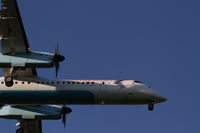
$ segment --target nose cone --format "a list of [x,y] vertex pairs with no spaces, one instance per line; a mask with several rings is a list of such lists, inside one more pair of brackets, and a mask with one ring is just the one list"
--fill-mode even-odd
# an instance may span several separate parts
[[152,101],[154,101],[156,103],[163,102],[167,101],[167,98],[154,90],[151,88],[149,88],[149,94],[152,99]]
[[163,102],[167,101],[167,98],[166,97],[161,95],[157,95],[155,98],[156,102]]
[[150,101],[156,103],[167,101],[167,98],[154,90],[151,88],[143,88],[142,91],[148,101]]

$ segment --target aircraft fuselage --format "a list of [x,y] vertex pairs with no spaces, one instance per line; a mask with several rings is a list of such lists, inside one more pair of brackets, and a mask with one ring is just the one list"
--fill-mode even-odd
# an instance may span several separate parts
[[115,105],[115,104],[119,105],[138,104],[145,104],[162,102],[166,100],[166,98],[162,96],[149,87],[145,85],[140,82],[132,80],[125,80],[121,81],[113,80],[72,80],[52,81],[41,79],[30,79],[25,81],[23,80],[14,80],[14,85],[11,87],[6,87],[4,82],[4,78],[1,78],[0,83],[0,103],[3,104],[110,104]]

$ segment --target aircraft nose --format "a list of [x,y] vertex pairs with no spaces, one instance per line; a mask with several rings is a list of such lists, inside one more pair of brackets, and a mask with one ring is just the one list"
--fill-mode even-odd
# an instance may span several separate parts
[[160,102],[168,101],[167,100],[167,98],[159,93],[151,89],[152,93],[151,91],[152,95],[153,100],[157,103]]
[[157,103],[158,102],[163,102],[167,101],[167,98],[166,97],[161,95],[157,95],[155,99]]
[[167,101],[167,98],[154,90],[152,88],[148,88],[148,90],[146,92],[147,95],[151,97],[149,98],[156,103]]

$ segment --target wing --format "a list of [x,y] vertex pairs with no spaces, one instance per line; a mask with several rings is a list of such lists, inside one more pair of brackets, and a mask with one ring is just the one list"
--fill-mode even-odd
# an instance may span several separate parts
[[12,119],[17,119],[18,121],[17,126],[20,126],[16,133],[42,133],[42,120],[56,120],[61,119],[61,114],[62,108],[61,106],[53,105],[6,105],[0,108],[0,116],[1,118]]
[[3,33],[1,43],[2,53],[5,54],[14,54],[27,53],[31,52],[29,50],[29,46],[28,42],[23,25],[21,18],[16,0],[2,0],[2,12],[1,23],[3,23]]
[[27,120],[21,119],[23,120],[19,120],[20,125],[20,129],[17,130],[17,132],[20,132],[20,130],[23,130],[23,133],[42,133],[42,126],[41,122],[42,124],[41,120],[33,119],[35,120]]
[[[22,21],[19,10],[16,0],[1,0],[2,4],[2,8],[0,18],[0,30],[1,46],[2,54],[14,55],[21,54],[28,54],[31,52],[29,46]],[[37,75],[36,70],[34,69],[28,68],[24,71],[19,71],[17,75],[18,76],[25,76],[23,75],[29,76],[33,76]],[[10,69],[3,69],[3,70],[4,78],[8,72],[9,74]]]

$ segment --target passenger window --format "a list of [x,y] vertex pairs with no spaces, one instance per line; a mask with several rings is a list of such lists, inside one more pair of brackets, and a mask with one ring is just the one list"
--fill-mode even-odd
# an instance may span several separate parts
[[85,84],[85,82],[82,82],[82,84]]
[[4,84],[4,82],[1,82],[1,84]]
[[38,81],[35,83],[39,84],[41,82]]
[[86,83],[89,84],[89,82]]
[[49,84],[49,82],[46,82],[46,84]]
[[30,84],[30,81],[27,83]]
[[24,84],[23,80],[22,83],[23,84]]
[[94,84],[94,82],[91,83]]
[[54,84],[54,82],[51,82],[51,84]]
[[79,84],[79,82],[76,83]]
[[105,82],[102,82],[102,84],[105,84]]
[[18,82],[15,82],[15,84],[18,84]]
[[41,82],[41,84],[44,84],[44,82]]
[[69,80],[67,83],[70,84]]
[[57,85],[58,84],[61,82],[57,81]]
[[75,82],[72,82],[73,85]]
[[63,84],[65,84],[64,80],[62,83]]

